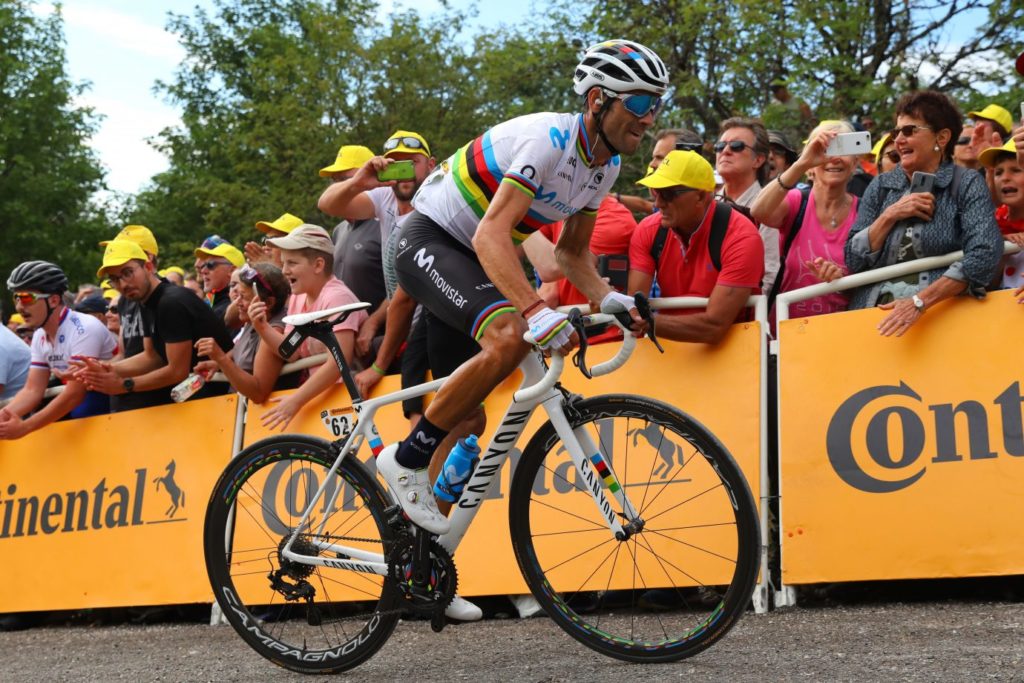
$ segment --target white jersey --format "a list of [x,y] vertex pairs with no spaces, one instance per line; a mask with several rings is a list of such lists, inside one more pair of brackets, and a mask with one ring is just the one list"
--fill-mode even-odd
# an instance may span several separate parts
[[88,357],[101,360],[109,360],[116,351],[117,341],[104,324],[91,315],[75,312],[65,307],[52,344],[42,328],[36,329],[31,342],[31,367],[51,370],[66,371],[69,367],[69,360],[73,357]]
[[525,218],[512,232],[512,239],[518,244],[543,225],[564,220],[579,212],[595,216],[602,199],[616,180],[620,167],[620,158],[615,156],[602,166],[591,167],[593,145],[584,127],[582,114],[539,113],[515,118],[495,126],[453,154],[428,176],[413,199],[414,208],[441,226],[459,241],[472,249],[472,237],[500,184],[507,182],[533,199]]

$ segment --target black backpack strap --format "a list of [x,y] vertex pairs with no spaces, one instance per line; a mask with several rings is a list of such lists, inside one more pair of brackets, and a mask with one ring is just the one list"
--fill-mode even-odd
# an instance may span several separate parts
[[793,242],[803,223],[809,201],[811,189],[810,187],[801,188],[801,202],[800,206],[784,242],[780,255],[780,265],[771,289],[768,295],[768,309],[772,307],[781,287],[785,266],[787,256]]
[[651,247],[650,254],[654,261],[656,272],[659,260],[664,248],[667,238],[668,228],[660,224]]
[[721,256],[722,247],[727,230],[732,211],[732,207],[728,203],[722,202],[717,202],[711,224],[708,245],[708,249],[711,260],[716,270],[721,271],[722,267]]

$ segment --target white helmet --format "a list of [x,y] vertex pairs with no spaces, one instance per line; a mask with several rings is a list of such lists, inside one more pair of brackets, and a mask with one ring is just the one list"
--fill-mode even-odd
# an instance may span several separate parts
[[610,40],[590,46],[586,51],[574,74],[574,91],[580,95],[585,95],[592,87],[601,87],[617,93],[641,90],[661,96],[668,87],[667,69],[661,59],[650,49],[638,43],[626,40]]

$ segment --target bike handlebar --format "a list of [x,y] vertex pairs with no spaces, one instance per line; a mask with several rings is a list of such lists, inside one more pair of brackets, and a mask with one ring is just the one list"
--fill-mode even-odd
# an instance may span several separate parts
[[[613,323],[623,331],[623,340],[618,351],[614,357],[589,369],[589,376],[598,376],[611,373],[624,365],[636,348],[637,339],[614,315],[599,313],[581,316],[582,327]],[[514,395],[514,399],[518,402],[527,402],[538,399],[554,387],[563,371],[564,367],[565,356],[556,352],[552,354],[548,369],[538,382],[528,387],[518,390]],[[523,336],[524,340],[536,347],[536,342],[528,330]]]

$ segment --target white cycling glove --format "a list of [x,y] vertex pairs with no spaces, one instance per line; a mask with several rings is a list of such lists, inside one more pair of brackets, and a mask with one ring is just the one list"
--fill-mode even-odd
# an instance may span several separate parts
[[628,313],[631,309],[636,308],[634,297],[626,295],[616,291],[611,291],[603,299],[600,306],[600,312],[607,314]]
[[568,322],[568,316],[545,306],[528,318],[529,331],[537,346],[545,350],[551,350],[560,348],[570,342],[573,329]]

